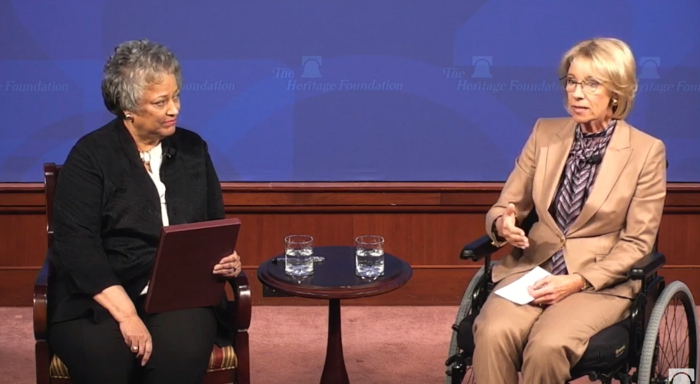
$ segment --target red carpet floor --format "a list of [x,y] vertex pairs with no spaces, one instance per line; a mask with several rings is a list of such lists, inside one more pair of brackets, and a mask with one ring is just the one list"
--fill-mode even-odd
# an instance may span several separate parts
[[[347,369],[352,383],[372,384],[407,383],[442,383],[444,379],[444,365],[451,335],[450,327],[456,314],[457,307],[358,307],[348,306],[342,308],[344,348]],[[250,330],[251,360],[252,384],[310,384],[319,382],[325,355],[327,331],[327,307],[254,307],[252,325]],[[34,384],[33,334],[31,320],[32,313],[30,308],[0,308],[0,384]]]
[[[456,314],[457,307],[358,307],[348,306],[342,308],[345,359],[351,382],[355,384],[444,384],[444,365],[451,335],[450,327]],[[324,360],[327,334],[327,308],[315,307],[253,307],[253,323],[250,331],[252,384],[311,384],[319,382]],[[34,369],[33,338],[30,308],[0,308],[0,384],[26,384],[35,383]],[[580,379],[575,383],[588,383],[587,379]]]

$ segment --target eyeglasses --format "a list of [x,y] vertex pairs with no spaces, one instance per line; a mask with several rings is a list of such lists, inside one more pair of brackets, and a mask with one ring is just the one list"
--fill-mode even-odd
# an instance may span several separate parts
[[564,87],[567,92],[574,92],[577,85],[580,85],[582,90],[584,93],[593,94],[598,90],[601,83],[594,80],[589,80],[577,81],[573,78],[569,77],[565,77],[559,80],[563,81],[562,82]]

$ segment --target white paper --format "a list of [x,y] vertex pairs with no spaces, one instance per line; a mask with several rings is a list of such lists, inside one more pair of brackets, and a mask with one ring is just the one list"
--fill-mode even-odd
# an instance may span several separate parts
[[551,274],[540,267],[535,267],[534,269],[512,283],[495,291],[496,294],[504,298],[517,304],[523,305],[529,303],[535,299],[528,293],[528,287],[534,285],[539,280]]

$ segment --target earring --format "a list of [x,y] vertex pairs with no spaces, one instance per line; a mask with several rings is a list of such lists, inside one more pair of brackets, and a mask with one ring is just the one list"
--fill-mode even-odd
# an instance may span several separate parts
[[618,101],[617,99],[613,99],[612,98],[610,107],[613,113],[615,113],[617,111],[618,107]]

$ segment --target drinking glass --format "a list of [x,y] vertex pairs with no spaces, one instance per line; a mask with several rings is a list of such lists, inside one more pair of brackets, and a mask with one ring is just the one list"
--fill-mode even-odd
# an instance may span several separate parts
[[291,276],[298,277],[310,276],[314,273],[313,254],[313,237],[306,235],[290,235],[285,238],[285,273]]
[[355,238],[356,253],[355,272],[358,277],[372,279],[383,275],[385,263],[384,258],[384,238],[376,235],[364,235]]

